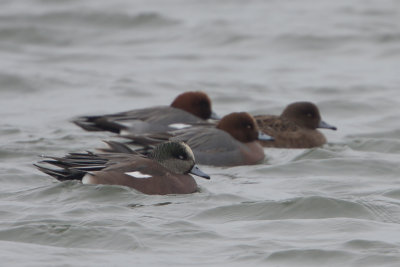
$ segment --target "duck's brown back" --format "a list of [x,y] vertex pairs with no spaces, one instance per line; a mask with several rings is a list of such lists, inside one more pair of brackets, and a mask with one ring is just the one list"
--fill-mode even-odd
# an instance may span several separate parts
[[260,141],[264,147],[292,148],[308,148],[320,146],[326,143],[326,139],[322,133],[315,129],[311,129],[303,127],[301,127],[293,122],[279,116],[265,115],[254,116],[258,126],[264,133],[274,137],[274,141]]

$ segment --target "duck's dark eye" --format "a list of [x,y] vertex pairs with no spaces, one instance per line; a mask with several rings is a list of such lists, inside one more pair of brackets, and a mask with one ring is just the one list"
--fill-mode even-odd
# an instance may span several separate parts
[[251,124],[243,124],[244,128],[249,129],[253,129],[253,125]]
[[178,154],[178,159],[182,160],[186,160],[187,159],[186,155],[184,155],[180,154],[179,156]]
[[209,107],[209,102],[205,100],[202,100],[198,102],[198,105],[202,107]]
[[310,113],[307,113],[307,117],[311,118],[312,117],[314,116]]

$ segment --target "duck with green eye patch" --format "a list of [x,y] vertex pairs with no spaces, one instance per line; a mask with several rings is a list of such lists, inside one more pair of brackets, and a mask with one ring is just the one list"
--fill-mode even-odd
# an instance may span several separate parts
[[[127,186],[146,194],[184,194],[193,193],[198,191],[197,182],[188,174],[193,174],[210,180],[210,176],[201,171],[196,165],[194,156],[192,151],[188,145],[182,142],[166,142],[155,146],[151,153],[146,156],[132,151],[132,153],[94,153],[90,152],[84,153],[71,153],[63,158],[55,157],[45,157],[46,159],[35,165],[41,171],[52,176],[61,181],[70,180],[81,180],[83,184],[102,184]],[[43,166],[44,163],[59,167],[59,169],[55,169]],[[123,151],[131,151],[126,146]],[[120,148],[125,145],[119,144]]]

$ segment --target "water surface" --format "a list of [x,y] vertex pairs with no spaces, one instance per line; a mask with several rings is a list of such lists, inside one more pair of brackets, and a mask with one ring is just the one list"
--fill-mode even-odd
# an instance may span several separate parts
[[[260,1],[182,1],[125,1],[26,0],[22,1],[2,1],[0,5],[0,183],[0,255],[4,266],[312,266],[397,266],[400,261],[400,122],[400,75],[400,10],[398,1],[341,0],[337,1]],[[222,115],[235,111],[248,111],[254,114],[279,114],[288,103],[305,100],[314,102],[319,106],[324,120],[338,127],[338,132],[324,131],[330,143],[320,148],[296,150],[266,149],[267,159],[261,165],[224,168],[201,166],[213,178],[209,181],[198,179],[200,193],[180,196],[146,196],[128,188],[116,186],[83,186],[75,181],[60,183],[34,169],[32,165],[44,154],[61,156],[68,152],[89,150],[102,146],[101,140],[112,138],[108,133],[86,133],[69,122],[74,116],[105,113],[170,103],[178,93],[188,90],[204,90],[212,98],[215,111]]]

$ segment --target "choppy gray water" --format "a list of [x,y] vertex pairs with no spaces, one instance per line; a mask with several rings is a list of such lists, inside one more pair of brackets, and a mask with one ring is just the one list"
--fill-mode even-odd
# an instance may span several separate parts
[[[320,1],[303,0],[269,1],[123,0],[110,1],[46,0],[0,1],[0,243],[1,266],[320,266],[400,266],[400,2],[356,0]],[[32,165],[41,154],[57,155],[99,147],[108,134],[85,132],[68,122],[74,116],[118,111],[161,104],[169,104],[176,95],[187,90],[205,90],[211,97],[216,111],[221,115],[235,111],[249,111],[253,113],[278,113],[290,102],[301,100],[313,101],[319,106],[324,120],[339,127],[339,132],[324,131],[330,143],[321,148],[302,150],[264,149],[268,157],[263,165],[229,168],[202,167],[213,176],[211,182],[200,179],[201,193],[181,196],[146,196],[128,188],[112,186],[84,186],[75,182],[60,183],[34,169]]]

